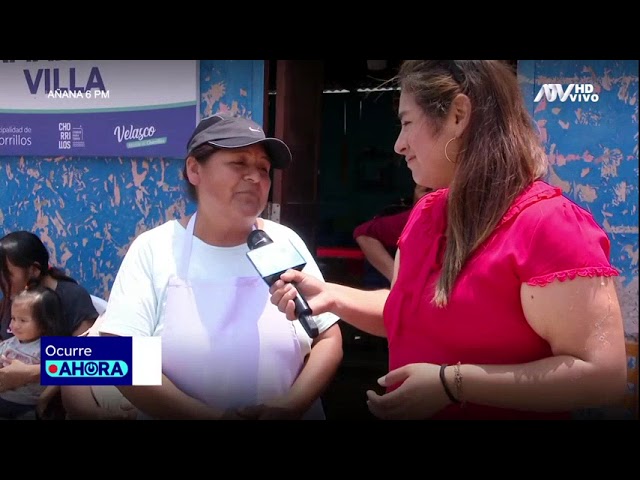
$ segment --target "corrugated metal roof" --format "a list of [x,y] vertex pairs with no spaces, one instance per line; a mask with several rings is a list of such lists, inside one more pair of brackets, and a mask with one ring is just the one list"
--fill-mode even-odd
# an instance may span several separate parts
[[[395,91],[400,91],[399,87],[376,87],[372,88],[358,88],[355,92],[362,93],[378,92]],[[325,89],[322,93],[329,94],[344,94],[351,93],[351,90],[345,89]],[[269,95],[276,95],[276,91],[269,91]]]

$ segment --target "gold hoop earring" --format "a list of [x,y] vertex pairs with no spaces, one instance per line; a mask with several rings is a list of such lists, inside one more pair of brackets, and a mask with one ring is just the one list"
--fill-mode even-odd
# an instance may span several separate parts
[[447,149],[449,145],[452,141],[456,140],[456,137],[453,137],[447,142],[444,149],[444,153],[446,158],[450,163],[454,164],[457,162],[452,161],[448,155],[447,150]]

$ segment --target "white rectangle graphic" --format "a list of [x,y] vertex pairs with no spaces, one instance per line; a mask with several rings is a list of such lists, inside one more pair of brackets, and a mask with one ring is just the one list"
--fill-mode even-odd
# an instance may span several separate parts
[[132,385],[162,385],[162,358],[161,337],[132,337]]

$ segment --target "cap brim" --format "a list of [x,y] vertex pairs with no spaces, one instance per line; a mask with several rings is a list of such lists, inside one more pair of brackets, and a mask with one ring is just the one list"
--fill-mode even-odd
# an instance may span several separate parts
[[224,148],[239,148],[262,143],[270,159],[273,168],[283,169],[289,166],[292,160],[292,156],[289,148],[284,142],[276,138],[253,139],[233,138],[228,140],[208,141],[207,143],[213,146]]

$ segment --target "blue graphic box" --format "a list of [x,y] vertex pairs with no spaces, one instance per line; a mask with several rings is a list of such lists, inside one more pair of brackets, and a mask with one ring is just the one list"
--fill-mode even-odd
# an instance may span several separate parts
[[48,337],[41,337],[41,385],[132,385],[133,381],[132,348],[132,337]]

